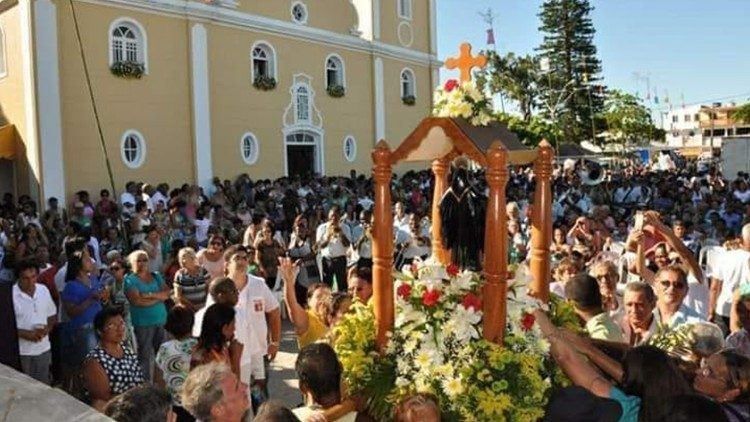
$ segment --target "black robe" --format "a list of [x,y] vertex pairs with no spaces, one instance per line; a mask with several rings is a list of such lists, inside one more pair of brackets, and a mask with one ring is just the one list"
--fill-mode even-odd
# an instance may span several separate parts
[[478,191],[470,182],[468,170],[464,168],[455,168],[452,174],[451,184],[440,200],[441,232],[443,246],[452,251],[452,262],[461,268],[476,271],[481,269],[481,256],[484,245],[484,234],[487,199],[484,194]]

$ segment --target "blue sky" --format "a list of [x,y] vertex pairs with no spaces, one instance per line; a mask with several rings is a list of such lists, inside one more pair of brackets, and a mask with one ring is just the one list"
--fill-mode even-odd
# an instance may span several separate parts
[[[649,76],[652,96],[655,87],[662,102],[666,91],[672,104],[679,107],[682,94],[686,104],[734,100],[739,103],[750,101],[750,50],[747,46],[750,39],[750,0],[590,0],[594,8],[592,19],[597,32],[594,39],[603,67],[604,83],[613,88],[619,88],[645,97],[646,87],[645,76]],[[541,41],[538,13],[543,0],[437,0],[438,36],[438,54],[441,59],[455,55],[461,42],[469,41],[476,51],[486,47],[486,25],[478,13],[491,7],[497,16],[494,24],[497,47],[501,52],[531,53]],[[442,69],[440,74],[443,79],[457,75]]]

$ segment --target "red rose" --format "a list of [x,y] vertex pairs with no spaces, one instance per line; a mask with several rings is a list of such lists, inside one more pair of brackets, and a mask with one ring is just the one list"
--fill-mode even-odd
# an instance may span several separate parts
[[458,275],[459,273],[459,268],[458,266],[454,264],[451,264],[447,266],[446,271],[449,276],[454,277]]
[[402,299],[406,300],[410,297],[412,289],[410,285],[406,284],[402,284],[398,287],[397,291],[398,297],[399,295]]
[[435,305],[438,301],[442,293],[438,290],[434,290],[430,289],[425,291],[422,296],[422,302],[425,306],[430,307]]
[[473,308],[475,312],[481,310],[481,299],[477,296],[472,293],[468,293],[463,299],[462,304],[466,310]]
[[530,331],[532,328],[535,322],[535,317],[534,315],[529,313],[525,313],[522,318],[521,321],[521,326],[524,331]]
[[459,84],[457,80],[453,79],[450,79],[445,82],[444,89],[446,92],[450,92],[454,90],[455,88],[459,87]]

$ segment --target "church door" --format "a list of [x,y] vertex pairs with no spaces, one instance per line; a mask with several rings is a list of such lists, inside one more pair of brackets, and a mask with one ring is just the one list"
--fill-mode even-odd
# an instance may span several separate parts
[[306,132],[292,133],[286,137],[286,172],[289,177],[299,176],[306,177],[320,172],[319,142],[317,142],[316,135]]

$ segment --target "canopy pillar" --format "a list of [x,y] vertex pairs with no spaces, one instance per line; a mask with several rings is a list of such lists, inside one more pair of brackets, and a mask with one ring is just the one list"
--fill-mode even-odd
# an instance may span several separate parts
[[449,161],[447,156],[432,161],[432,169],[434,176],[434,188],[432,204],[432,213],[431,217],[432,225],[431,231],[432,237],[431,245],[432,249],[432,253],[438,262],[446,266],[450,264],[451,257],[450,250],[445,249],[442,240],[442,223],[440,211],[440,205],[441,199],[448,187],[448,173]]
[[507,277],[508,256],[507,249],[507,222],[505,189],[508,178],[507,161],[507,152],[499,142],[494,142],[487,152],[487,165],[486,178],[489,188],[486,216],[484,255],[484,267],[485,281],[482,292],[483,322],[483,334],[485,339],[502,345],[506,321]]
[[386,142],[381,140],[372,153],[375,198],[374,209],[374,219],[372,245],[373,265],[373,295],[374,311],[376,322],[376,341],[378,349],[381,353],[385,351],[388,339],[387,333],[392,330],[394,322],[394,292],[392,275],[393,255],[393,217],[391,209],[391,183],[392,173],[391,152]]
[[542,140],[538,147],[539,152],[534,165],[534,172],[536,180],[536,186],[534,196],[532,217],[530,270],[532,278],[530,289],[530,294],[546,303],[549,299],[549,288],[551,273],[550,247],[552,240],[552,190],[551,186],[554,151],[551,145],[546,140]]

